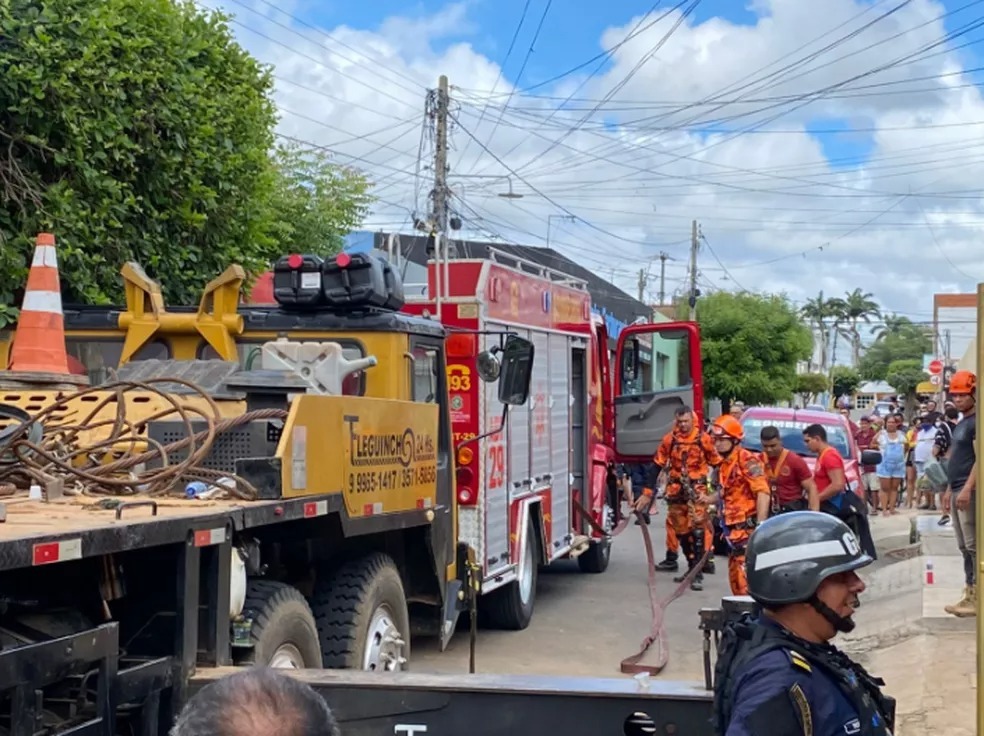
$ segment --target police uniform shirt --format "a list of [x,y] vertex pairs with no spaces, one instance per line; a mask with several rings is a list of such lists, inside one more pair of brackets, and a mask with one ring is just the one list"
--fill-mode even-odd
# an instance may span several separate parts
[[[799,655],[786,648],[765,652],[749,663],[737,676],[733,696],[733,708],[725,736],[849,736],[862,733],[859,715],[854,706],[835,681],[818,667],[813,666]],[[759,625],[776,626],[763,616]]]

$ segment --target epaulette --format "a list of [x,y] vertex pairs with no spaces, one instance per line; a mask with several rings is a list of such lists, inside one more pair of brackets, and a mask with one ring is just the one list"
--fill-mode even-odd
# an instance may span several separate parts
[[790,649],[783,649],[793,666],[808,673],[812,673],[812,668],[809,662],[799,653]]

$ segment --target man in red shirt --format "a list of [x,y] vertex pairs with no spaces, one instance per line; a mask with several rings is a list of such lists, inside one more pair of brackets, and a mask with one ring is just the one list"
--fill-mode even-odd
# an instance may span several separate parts
[[846,523],[858,537],[862,548],[872,559],[877,559],[877,553],[868,523],[866,504],[856,493],[848,491],[847,486],[844,461],[837,450],[828,444],[826,430],[821,424],[811,424],[803,432],[805,443],[809,450],[817,455],[817,459],[814,470],[814,479],[818,491],[821,511],[834,515]]
[[765,458],[765,473],[770,485],[773,514],[804,510],[819,511],[819,500],[817,488],[810,470],[803,458],[783,447],[779,430],[773,426],[765,426],[760,433],[761,444]]
[[821,504],[830,505],[839,510],[841,506],[841,495],[846,489],[845,465],[843,459],[835,448],[829,445],[825,428],[819,424],[812,424],[807,427],[803,433],[805,443],[808,449],[817,455],[817,459],[814,470],[814,479],[818,491]]

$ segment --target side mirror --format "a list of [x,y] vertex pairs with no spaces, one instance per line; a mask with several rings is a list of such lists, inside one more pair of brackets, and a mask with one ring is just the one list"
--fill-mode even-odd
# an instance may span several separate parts
[[879,465],[882,461],[882,453],[877,450],[862,450],[860,464],[863,465]]
[[518,406],[522,405],[527,401],[530,390],[534,353],[534,346],[532,342],[511,334],[506,339],[502,352],[501,365],[498,387],[498,398],[503,404]]
[[482,380],[488,383],[494,382],[498,379],[501,372],[501,364],[495,354],[492,351],[486,350],[477,355],[476,368],[477,372]]
[[638,338],[630,338],[624,344],[621,355],[621,367],[622,381],[626,382],[635,381],[639,374],[640,344]]

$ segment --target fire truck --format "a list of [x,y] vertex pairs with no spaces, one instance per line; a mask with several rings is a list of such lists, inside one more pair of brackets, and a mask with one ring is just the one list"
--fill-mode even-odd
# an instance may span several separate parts
[[[429,264],[426,294],[414,298],[408,291],[406,312],[440,321],[449,332],[447,378],[453,435],[457,449],[457,489],[459,540],[474,549],[481,564],[481,613],[490,626],[512,629],[526,628],[533,614],[538,566],[575,557],[582,571],[599,574],[607,569],[618,504],[611,470],[613,458],[610,435],[610,386],[607,331],[601,318],[593,314],[586,283],[554,270],[492,249],[485,259],[447,259],[439,250]],[[528,403],[510,408],[508,426],[490,383],[476,379],[484,373],[480,356],[494,348],[503,333],[523,337],[534,345],[533,379]]]

